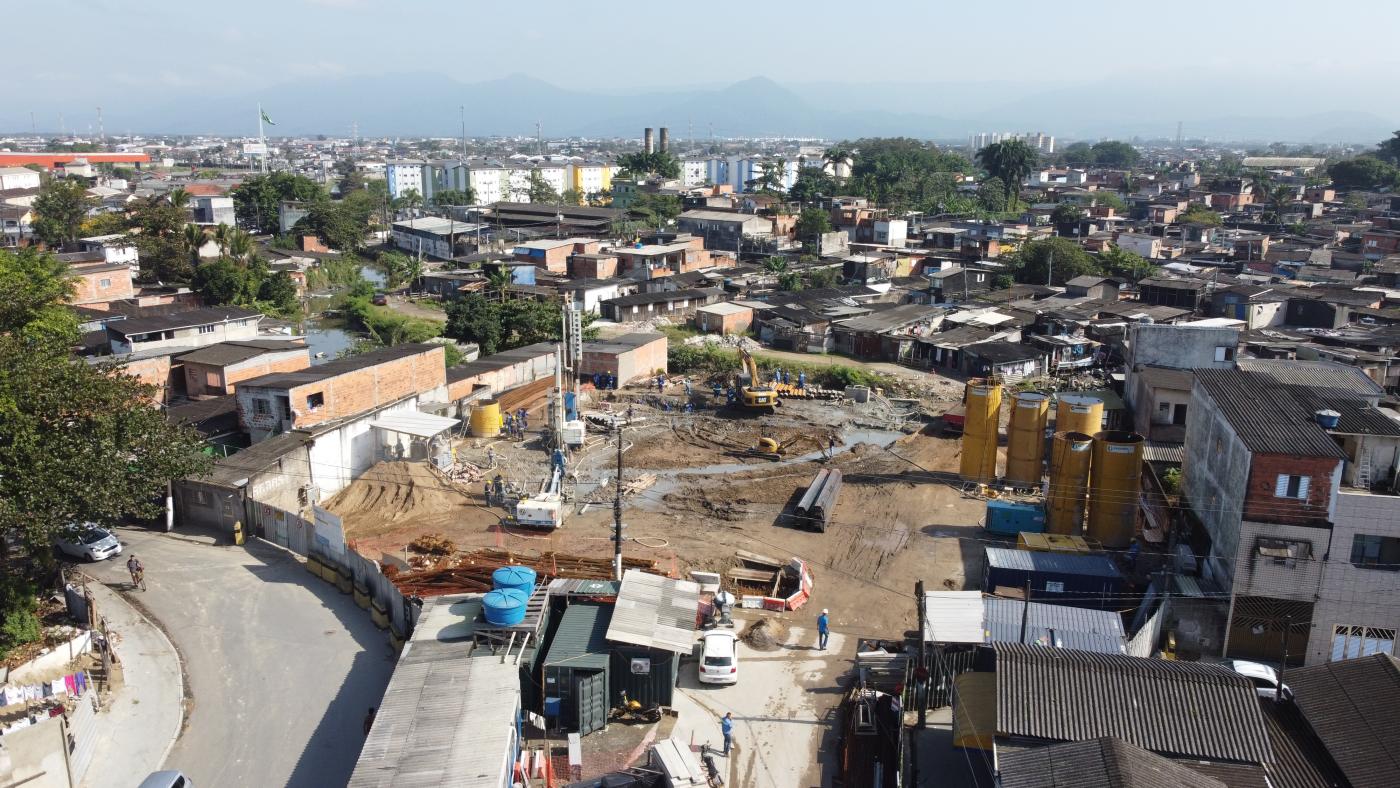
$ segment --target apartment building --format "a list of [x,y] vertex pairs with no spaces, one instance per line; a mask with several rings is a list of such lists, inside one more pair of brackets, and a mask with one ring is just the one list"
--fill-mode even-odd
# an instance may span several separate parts
[[235,307],[224,306],[205,308],[167,315],[122,320],[109,323],[105,327],[110,348],[114,354],[132,354],[156,350],[192,349],[231,340],[248,340],[256,338],[262,314]]
[[401,198],[410,190],[415,191],[426,198],[425,183],[431,185],[432,181],[429,163],[419,160],[398,160],[385,163],[385,176],[390,196],[395,199]]
[[1187,423],[1184,495],[1202,529],[1192,543],[1203,557],[1203,581],[1226,605],[1220,651],[1226,656],[1278,661],[1285,630],[1291,662],[1314,664],[1375,653],[1395,654],[1400,615],[1400,509],[1396,471],[1400,456],[1400,415],[1378,404],[1384,390],[1356,368],[1325,362],[1242,360],[1235,369],[1197,369]]

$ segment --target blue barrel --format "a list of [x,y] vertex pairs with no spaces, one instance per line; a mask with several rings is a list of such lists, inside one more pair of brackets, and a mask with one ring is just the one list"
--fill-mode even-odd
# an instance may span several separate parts
[[527,596],[532,592],[537,579],[537,573],[528,567],[512,565],[500,567],[492,573],[493,588],[497,590],[510,589],[518,589],[526,592]]
[[526,603],[518,590],[514,593],[500,590],[496,590],[486,594],[483,599],[483,610],[488,623],[495,626],[509,627],[519,625],[524,619],[526,611]]

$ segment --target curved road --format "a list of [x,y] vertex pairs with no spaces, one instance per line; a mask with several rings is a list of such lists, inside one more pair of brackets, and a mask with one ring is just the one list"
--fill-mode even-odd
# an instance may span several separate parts
[[368,706],[378,706],[395,662],[385,636],[351,598],[311,575],[287,552],[254,540],[245,548],[202,544],[188,539],[125,528],[119,533],[126,551],[121,558],[84,569],[109,584],[127,580],[125,556],[135,552],[146,566],[148,592],[130,595],[161,623],[181,654],[192,695],[185,728],[164,766],[181,770],[200,786],[342,786],[348,781],[363,742],[363,719]]

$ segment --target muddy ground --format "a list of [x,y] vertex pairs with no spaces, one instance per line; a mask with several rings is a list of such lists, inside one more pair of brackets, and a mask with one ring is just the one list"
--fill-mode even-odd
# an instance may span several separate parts
[[[964,496],[958,485],[930,479],[929,472],[957,472],[959,442],[937,436],[937,426],[908,435],[881,424],[869,408],[823,402],[788,402],[773,416],[740,416],[703,407],[694,414],[656,408],[649,397],[636,397],[632,409],[637,426],[625,431],[624,479],[655,475],[651,486],[626,499],[624,553],[657,561],[661,572],[723,571],[737,564],[736,549],[784,560],[796,556],[807,561],[815,577],[815,594],[805,608],[789,617],[800,622],[829,607],[833,626],[852,636],[893,637],[915,627],[914,583],[922,578],[929,589],[978,587],[984,501]],[[378,465],[327,504],[344,518],[348,537],[362,553],[375,558],[380,550],[402,555],[407,544],[423,534],[442,534],[463,549],[488,546],[522,550],[556,550],[592,556],[611,556],[616,443],[612,436],[589,434],[590,445],[575,457],[570,492],[576,504],[561,529],[551,534],[501,527],[502,508],[486,508],[480,482],[457,484],[422,464],[398,463]],[[522,444],[467,438],[456,447],[459,460],[483,463],[489,445],[507,479],[532,490],[544,476],[547,454],[533,438]],[[819,533],[790,526],[786,515],[814,475],[824,464],[842,469],[846,481],[829,530]],[[808,444],[793,447],[780,462],[746,454],[762,435],[785,441],[800,435],[838,440],[834,458]]]

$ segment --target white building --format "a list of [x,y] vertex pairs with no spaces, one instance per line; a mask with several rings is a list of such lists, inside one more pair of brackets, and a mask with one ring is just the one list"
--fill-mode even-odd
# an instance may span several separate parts
[[704,185],[710,182],[709,159],[697,158],[687,158],[680,161],[682,186],[689,188]]
[[388,161],[385,166],[385,176],[390,196],[396,199],[402,198],[407,191],[413,190],[426,198],[425,188],[425,180],[431,185],[431,179],[426,176],[429,166],[426,162],[417,160]]
[[0,167],[0,190],[23,189],[36,189],[41,187],[41,180],[39,172],[23,167]]

